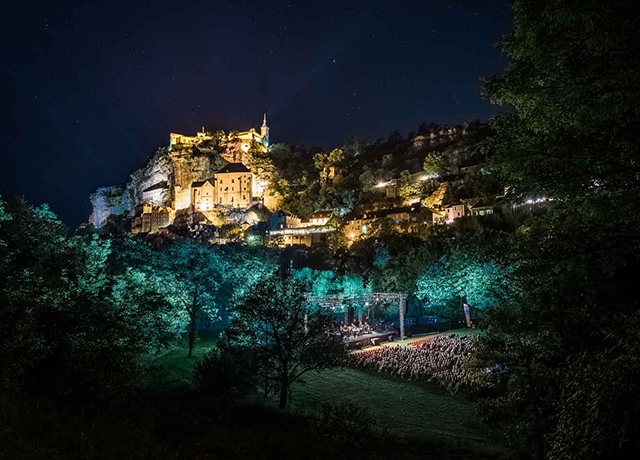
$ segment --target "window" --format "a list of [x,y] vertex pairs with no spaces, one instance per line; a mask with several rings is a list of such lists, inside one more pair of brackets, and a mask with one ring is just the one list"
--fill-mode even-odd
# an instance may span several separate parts
[[234,179],[231,179],[231,183],[234,183],[235,182]]

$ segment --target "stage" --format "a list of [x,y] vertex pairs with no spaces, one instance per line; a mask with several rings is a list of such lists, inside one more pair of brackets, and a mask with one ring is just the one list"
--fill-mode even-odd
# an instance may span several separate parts
[[349,350],[358,349],[370,346],[376,345],[382,342],[393,341],[398,338],[398,331],[386,331],[384,332],[376,332],[362,335],[355,337],[348,338],[346,342],[345,342]]

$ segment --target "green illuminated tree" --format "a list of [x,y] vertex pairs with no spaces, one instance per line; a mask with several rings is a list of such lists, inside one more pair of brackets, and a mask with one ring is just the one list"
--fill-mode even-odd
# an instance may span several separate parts
[[210,245],[188,240],[181,240],[175,242],[163,252],[162,269],[165,270],[164,292],[172,303],[184,311],[188,317],[188,356],[191,357],[197,337],[197,321],[217,318],[217,308],[216,295],[223,282],[227,266],[219,253]]
[[279,404],[281,409],[286,408],[290,385],[309,371],[320,370],[337,366],[346,352],[339,337],[334,334],[334,319],[318,310],[314,311],[306,301],[306,296],[310,288],[307,282],[287,275],[276,274],[260,281],[239,301],[234,310],[234,317],[227,331],[227,337],[232,344],[245,345],[252,347],[257,358],[259,376],[271,382],[279,391]]

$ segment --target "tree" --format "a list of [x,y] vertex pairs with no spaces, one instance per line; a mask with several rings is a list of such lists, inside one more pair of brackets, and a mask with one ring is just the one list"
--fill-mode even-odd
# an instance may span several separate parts
[[260,377],[272,382],[279,391],[279,405],[281,410],[286,407],[290,385],[308,372],[338,366],[346,352],[342,343],[338,336],[334,334],[334,319],[320,310],[311,308],[305,297],[310,290],[307,283],[288,274],[278,273],[261,280],[239,301],[234,310],[234,316],[227,331],[228,340],[233,344],[251,346],[256,354]]
[[512,105],[516,111],[497,120],[498,133],[494,163],[502,173],[515,194],[545,193],[556,198],[599,195],[605,191],[631,191],[639,186],[638,143],[635,128],[640,120],[640,85],[638,81],[640,70],[640,33],[637,20],[640,6],[631,0],[604,2],[590,0],[579,4],[560,0],[535,1],[520,0],[513,3],[514,17],[513,26],[501,43],[510,60],[508,71],[484,81],[484,95],[495,103]]
[[[537,458],[624,458],[637,450],[638,413],[627,408],[639,406],[638,389],[629,376],[640,371],[633,346],[619,338],[627,335],[634,344],[640,339],[638,330],[626,326],[635,322],[637,293],[630,286],[630,274],[640,266],[640,205],[629,197],[640,193],[639,162],[640,142],[634,132],[640,120],[640,27],[640,4],[631,1],[587,2],[514,0],[513,27],[502,43],[510,61],[507,71],[484,82],[484,95],[494,102],[513,106],[515,111],[495,121],[496,134],[490,154],[491,167],[505,179],[514,200],[543,197],[554,198],[553,205],[539,217],[522,225],[503,254],[507,262],[517,261],[510,279],[519,286],[518,302],[506,301],[488,313],[485,351],[490,359],[504,361],[512,371],[505,393],[490,404],[494,418],[516,421],[532,441]],[[626,395],[624,404],[610,395]],[[600,415],[593,418],[584,406]]]
[[421,194],[422,188],[422,183],[413,179],[410,172],[407,170],[403,170],[400,174],[398,181],[398,193],[402,198],[407,199]]
[[434,176],[441,175],[446,163],[443,157],[442,153],[430,152],[425,159],[423,166],[425,173],[430,176]]
[[157,351],[157,342],[151,339],[148,328],[158,306],[155,302],[147,304],[148,309],[139,308],[141,301],[136,296],[137,290],[127,292],[127,300],[122,302],[120,285],[109,261],[113,250],[111,241],[92,235],[85,237],[68,237],[68,231],[46,206],[35,207],[20,201],[12,202],[4,208],[6,218],[0,221],[0,385],[16,386],[35,396],[83,403],[96,400],[108,401],[118,397],[136,383],[140,370],[139,361],[142,355]]
[[216,300],[216,295],[224,280],[224,274],[227,268],[220,254],[210,245],[185,239],[177,241],[173,244],[163,253],[162,268],[167,276],[164,289],[166,294],[174,305],[179,306],[188,315],[188,356],[191,357],[197,337],[197,320],[214,318],[217,313]]

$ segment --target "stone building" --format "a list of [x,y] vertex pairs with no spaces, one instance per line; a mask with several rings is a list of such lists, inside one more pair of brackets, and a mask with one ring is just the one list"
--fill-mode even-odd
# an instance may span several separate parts
[[216,190],[215,185],[208,180],[195,182],[191,186],[191,203],[194,209],[200,211],[209,211],[214,208],[216,200]]
[[470,211],[467,204],[463,202],[454,203],[436,208],[433,211],[433,223],[435,224],[452,223],[455,219],[471,215]]
[[302,219],[286,211],[280,210],[272,214],[270,221],[270,229],[268,233],[268,239],[270,243],[282,247],[297,245],[314,246],[326,243],[327,234],[336,230],[332,227],[327,225],[328,221],[332,215],[332,211],[320,211],[313,214],[307,219]]
[[[267,124],[266,113],[263,119],[263,123],[259,132],[252,128],[247,131],[229,133],[226,138],[227,147],[225,152],[221,154],[224,159],[232,163],[242,163],[246,162],[245,156],[253,144],[266,151],[269,146],[269,133],[270,129]],[[170,147],[172,148],[177,145],[188,146],[196,146],[205,141],[213,140],[214,135],[206,131],[203,127],[201,132],[196,133],[196,136],[186,136],[182,134],[174,133],[170,133]]]
[[174,215],[172,209],[154,205],[147,203],[136,206],[135,211],[135,216],[132,222],[131,230],[133,234],[144,233],[156,233],[173,222]]
[[247,208],[251,206],[253,197],[253,192],[252,188],[253,182],[253,175],[249,169],[242,163],[230,163],[215,174],[215,183],[217,196],[216,199],[216,205],[240,208]]
[[164,202],[168,194],[169,190],[168,185],[166,181],[162,181],[155,184],[147,188],[142,191],[142,196],[143,202],[148,203],[152,203],[155,205],[160,206],[165,204]]

